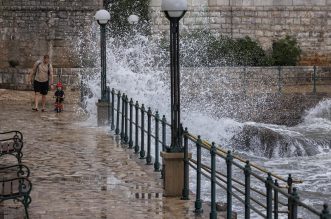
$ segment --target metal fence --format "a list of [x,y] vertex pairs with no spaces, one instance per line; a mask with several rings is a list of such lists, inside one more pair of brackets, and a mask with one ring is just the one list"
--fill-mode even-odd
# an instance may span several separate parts
[[305,68],[296,67],[276,66],[278,67],[273,67],[261,68],[262,72],[270,70],[272,71],[272,77],[262,80],[259,76],[255,77],[251,77],[252,73],[250,72],[250,68],[243,68],[242,75],[242,85],[244,88],[244,92],[246,92],[245,88],[250,84],[254,84],[254,82],[258,82],[262,81],[267,85],[269,80],[269,84],[276,88],[279,94],[280,93],[284,92],[285,88],[293,86],[310,86],[310,90],[312,94],[317,94],[315,93],[323,91],[326,89],[317,89],[323,86],[331,85],[331,69],[326,67],[321,66],[303,67]]
[[[309,218],[331,219],[331,215],[328,209],[328,205],[324,203],[323,210],[318,210],[300,201],[297,188],[293,186],[301,180],[294,180],[290,174],[286,179],[270,172],[263,168],[237,156],[228,151],[223,150],[221,146],[205,141],[199,136],[194,136],[186,129],[181,132],[184,145],[184,180],[183,199],[189,199],[189,185],[190,179],[189,174],[190,168],[196,173],[195,212],[198,214],[202,212],[201,187],[201,176],[205,176],[210,184],[211,191],[209,195],[211,201],[210,218],[217,218],[216,203],[216,194],[222,189],[226,198],[227,206],[227,219],[232,218],[233,210],[233,204],[242,204],[244,211],[244,218],[249,219],[254,213],[263,218],[269,219],[273,218],[277,219],[281,216],[285,216],[290,219],[297,219],[299,215],[303,212],[310,215]],[[160,117],[158,112],[153,113],[150,108],[145,108],[144,104],[140,104],[119,91],[111,90],[108,87],[109,113],[109,121],[110,127],[120,138],[122,143],[128,145],[140,159],[145,159],[147,165],[154,165],[154,171],[162,173],[160,158],[160,151],[165,151],[167,146],[167,135],[171,126],[166,120],[165,116]],[[189,153],[193,153],[197,159],[189,158]],[[202,155],[207,158],[202,163]],[[237,200],[235,203],[233,199]],[[202,151],[203,149],[207,154]]]
[[[303,93],[308,94],[327,93],[331,93],[331,67],[321,66],[275,66],[271,67],[229,67],[207,68],[182,68],[182,80],[184,88],[190,87],[198,89],[203,89],[207,86],[222,88],[222,92],[229,91],[240,94],[249,95],[262,92],[283,94],[288,93]],[[195,83],[196,80],[192,80],[192,78],[200,80],[200,84]]]

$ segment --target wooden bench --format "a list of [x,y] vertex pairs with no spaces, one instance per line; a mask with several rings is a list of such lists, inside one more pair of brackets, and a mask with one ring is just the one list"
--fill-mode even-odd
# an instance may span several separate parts
[[6,155],[12,155],[16,157],[19,164],[21,163],[21,160],[23,156],[22,150],[23,146],[23,136],[21,132],[17,131],[9,131],[7,132],[0,132],[0,157]]

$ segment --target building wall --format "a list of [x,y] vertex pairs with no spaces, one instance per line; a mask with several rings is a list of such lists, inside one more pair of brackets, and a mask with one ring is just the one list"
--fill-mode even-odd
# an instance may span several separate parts
[[[182,20],[182,30],[195,30],[206,29],[216,34],[220,34],[230,36],[234,38],[248,36],[259,41],[265,49],[271,48],[272,41],[283,37],[289,35],[296,37],[303,52],[301,60],[302,65],[331,65],[331,0],[188,0],[189,7],[188,11]],[[169,24],[167,20],[160,11],[161,0],[151,0],[150,8],[152,15],[153,32],[156,33],[165,31],[169,29]]]
[[91,22],[94,22],[93,17],[96,11],[104,6],[102,0],[4,0],[0,0],[0,68],[5,68],[9,66],[9,61],[18,61],[18,67],[22,68],[31,67],[35,61],[45,54],[50,54],[54,66],[69,67],[76,67],[81,64],[78,53],[80,52],[74,46],[76,42],[82,39],[85,31],[91,29]]

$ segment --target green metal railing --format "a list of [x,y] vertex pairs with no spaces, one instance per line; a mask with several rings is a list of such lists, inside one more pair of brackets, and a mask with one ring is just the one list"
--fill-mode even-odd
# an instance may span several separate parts
[[[154,165],[154,169],[156,172],[161,171],[160,155],[160,151],[165,151],[168,146],[167,143],[167,129],[170,129],[170,125],[167,121],[165,115],[161,117],[157,111],[153,115],[151,108],[146,109],[143,103],[141,106],[137,100],[134,104],[133,98],[129,99],[126,94],[119,91],[115,91],[115,89],[110,90],[108,89],[110,105],[109,110],[109,123],[112,131],[113,129],[116,135],[119,135],[123,144],[128,144],[128,149],[133,149],[135,154],[139,155],[139,159],[145,159],[147,165]],[[154,145],[154,154],[152,157],[152,138]],[[152,158],[154,158],[154,163],[152,163]]]
[[[286,215],[290,219],[297,219],[300,211],[305,211],[317,218],[324,219],[331,219],[331,215],[328,209],[328,205],[324,204],[322,212],[317,210],[300,201],[298,191],[294,184],[303,182],[300,180],[294,180],[290,174],[287,178],[269,172],[267,170],[235,155],[230,151],[223,150],[221,146],[202,140],[200,136],[195,136],[191,134],[186,129],[181,132],[184,145],[184,186],[182,195],[182,199],[186,200],[189,199],[189,176],[190,166],[196,172],[195,211],[197,214],[202,213],[201,183],[203,175],[209,182],[211,187],[210,197],[211,203],[210,218],[217,218],[216,205],[216,194],[219,188],[225,192],[224,197],[226,197],[227,205],[227,219],[232,218],[233,212],[233,199],[237,200],[236,204],[242,204],[244,208],[244,215],[245,219],[249,219],[253,212],[263,218],[271,219]],[[110,127],[120,138],[122,143],[128,145],[128,148],[133,150],[135,154],[139,155],[141,159],[145,159],[147,165],[154,165],[154,171],[161,171],[162,177],[164,168],[160,169],[160,151],[166,151],[167,145],[167,129],[171,129],[171,125],[167,122],[164,114],[161,119],[157,111],[153,114],[151,108],[145,109],[145,106],[128,98],[126,94],[108,88],[109,112],[109,121]],[[209,152],[210,156],[204,155],[208,162],[202,162],[202,156],[204,152]],[[152,155],[152,138],[154,142],[154,155]],[[193,153],[197,159],[190,158],[189,153]]]
[[[325,204],[322,213],[300,201],[297,189],[292,184],[303,182],[300,180],[294,180],[290,174],[287,179],[272,173],[233,154],[229,151],[225,151],[220,147],[216,147],[215,143],[211,144],[202,140],[200,136],[196,137],[189,133],[186,128],[183,135],[184,139],[184,153],[189,154],[188,143],[190,141],[196,146],[196,160],[192,159],[188,159],[186,154],[185,166],[189,166],[196,170],[197,174],[196,198],[195,211],[200,213],[202,210],[200,197],[201,189],[201,174],[211,181],[211,214],[210,218],[215,218],[216,211],[215,192],[215,185],[226,191],[227,205],[227,218],[232,218],[232,198],[234,198],[244,205],[245,219],[250,218],[251,212],[253,211],[260,216],[264,218],[279,218],[279,215],[287,214],[287,218],[294,219],[298,218],[298,208],[301,207],[317,218],[330,219],[331,215],[328,210],[328,206]],[[210,166],[202,163],[201,160],[202,149],[209,151],[211,155],[210,162]],[[218,166],[218,169],[223,169],[223,171],[216,171],[216,162],[217,158],[224,161],[224,166]],[[265,185],[265,191],[261,191],[256,185],[260,183]],[[233,175],[234,168],[238,168],[236,173],[242,173],[242,177]],[[188,187],[188,179],[185,178],[184,186]],[[253,180],[255,186],[250,186]]]

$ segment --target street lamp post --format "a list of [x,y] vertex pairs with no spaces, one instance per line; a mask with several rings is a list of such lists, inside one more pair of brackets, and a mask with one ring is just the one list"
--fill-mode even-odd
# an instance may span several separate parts
[[127,19],[130,25],[132,25],[133,32],[133,36],[135,36],[137,32],[137,28],[136,28],[139,21],[139,17],[137,15],[131,14],[133,15],[130,15]]
[[168,150],[170,152],[183,152],[181,134],[182,129],[180,119],[180,75],[179,52],[179,23],[180,19],[184,16],[187,10],[187,0],[162,0],[161,9],[165,14],[165,15],[170,22],[170,50],[171,88],[171,144]]
[[132,25],[134,25],[138,23],[139,19],[140,18],[136,15],[133,14],[128,17],[128,22]]
[[107,100],[106,78],[106,25],[110,19],[110,13],[106,10],[102,9],[98,11],[97,11],[95,15],[95,18],[100,26],[100,36],[101,56],[101,102],[106,102]]

